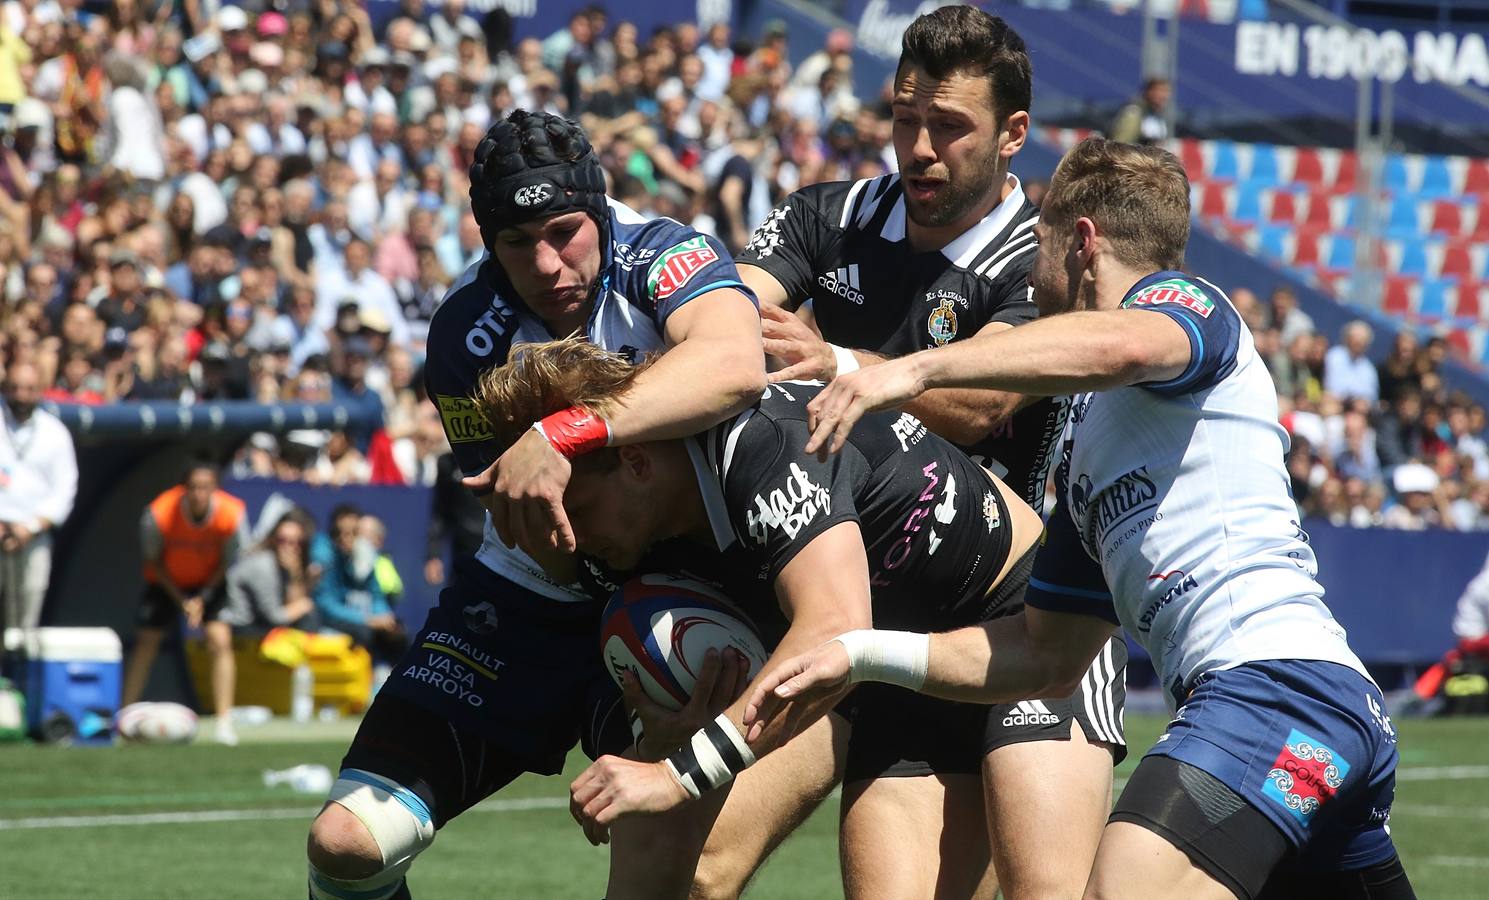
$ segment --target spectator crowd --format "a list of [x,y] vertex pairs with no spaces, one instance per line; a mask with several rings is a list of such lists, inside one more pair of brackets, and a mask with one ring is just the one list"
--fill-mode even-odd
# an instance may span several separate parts
[[[53,402],[248,400],[346,403],[368,407],[382,427],[254,435],[231,460],[231,474],[337,485],[368,482],[436,485],[448,447],[419,375],[429,321],[449,285],[484,251],[468,202],[467,167],[488,125],[517,107],[568,114],[586,126],[607,171],[613,196],[645,214],[676,217],[740,250],[775,201],[806,183],[879,175],[894,168],[887,95],[856,97],[852,87],[853,36],[839,30],[793,68],[784,24],[769,23],[758,41],[743,40],[725,24],[680,23],[646,34],[598,6],[578,11],[552,36],[516,40],[506,11],[471,14],[460,0],[401,3],[396,16],[375,25],[360,3],[326,0],[236,6],[188,3],[5,0],[0,15],[0,363],[28,362]],[[1446,347],[1404,336],[1379,368],[1363,356],[1372,336],[1354,326],[1332,346],[1284,292],[1265,302],[1239,290],[1235,294],[1279,388],[1284,422],[1295,439],[1289,463],[1301,511],[1360,526],[1489,528],[1489,468],[1483,408],[1444,391],[1438,370]]]

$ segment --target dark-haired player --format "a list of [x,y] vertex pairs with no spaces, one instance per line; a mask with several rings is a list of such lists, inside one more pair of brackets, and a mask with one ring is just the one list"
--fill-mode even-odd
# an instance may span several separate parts
[[[766,351],[787,363],[772,379],[826,379],[894,357],[1012,329],[1037,317],[1028,284],[1038,247],[1035,229],[1040,214],[1009,170],[1028,133],[1032,67],[1023,40],[1000,19],[972,6],[950,5],[916,18],[904,34],[892,101],[893,139],[900,172],[876,178],[812,185],[794,193],[772,212],[737,259],[742,277],[760,298]],[[963,833],[992,821],[991,854],[1004,895],[1014,898],[1078,895],[1084,879],[1068,861],[1093,856],[1109,803],[1113,757],[1124,754],[1122,715],[1126,646],[1113,639],[1072,694],[980,708],[964,704],[931,705],[929,718],[904,690],[881,684],[862,689],[852,724],[854,750],[832,775],[844,783],[844,846],[873,869],[847,875],[876,882],[909,877],[893,860],[907,841],[935,839],[899,826],[893,812],[918,804],[922,817],[942,812]],[[927,392],[902,407],[1001,477],[1040,512],[1051,458],[1065,421],[1069,399],[1028,397],[1015,392],[959,389]],[[858,739],[865,734],[895,735],[909,728],[925,736],[903,759],[875,752],[887,742]],[[980,729],[978,752],[949,757],[943,745],[972,728]],[[790,312],[810,302],[820,337]]]
[[[574,562],[556,533],[571,459],[599,448],[694,434],[751,405],[766,384],[758,312],[721,244],[669,219],[647,220],[604,196],[604,175],[585,134],[574,123],[549,114],[517,111],[493,126],[477,149],[471,171],[471,201],[489,256],[467,270],[450,291],[429,327],[426,385],[469,486],[481,493],[496,519],[488,518],[485,541],[475,557],[456,561],[453,576],[409,652],[394,669],[359,728],[328,801],[312,825],[308,848],[311,897],[368,900],[409,896],[404,873],[441,826],[526,771],[554,775],[581,734],[590,753],[610,734],[622,748],[631,741],[625,715],[597,651],[599,604],[576,585]],[[504,363],[513,343],[543,341],[579,332],[599,346],[627,355],[666,350],[638,381],[634,393],[602,419],[573,408],[556,411],[513,444],[498,445],[468,399],[482,370]],[[518,539],[541,559],[510,545]]]

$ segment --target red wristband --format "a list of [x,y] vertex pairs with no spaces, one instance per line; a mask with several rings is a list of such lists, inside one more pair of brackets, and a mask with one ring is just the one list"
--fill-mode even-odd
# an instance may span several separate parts
[[604,420],[579,407],[569,407],[546,417],[533,425],[534,430],[538,431],[558,453],[570,459],[607,446],[610,441],[610,429]]

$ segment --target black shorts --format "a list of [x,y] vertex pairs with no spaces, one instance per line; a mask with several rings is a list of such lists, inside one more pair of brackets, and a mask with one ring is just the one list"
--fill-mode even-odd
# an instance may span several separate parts
[[[619,690],[604,668],[599,648],[600,602],[561,602],[542,597],[502,577],[471,557],[456,561],[452,579],[404,656],[395,664],[362,726],[397,741],[400,727],[381,723],[385,695],[405,702],[389,705],[394,721],[411,705],[432,715],[438,730],[486,742],[505,758],[519,761],[524,770],[548,775],[561,771],[569,750],[579,741],[590,754],[622,752],[632,741]],[[427,736],[409,735],[414,747]]]
[[[163,630],[172,628],[183,614],[181,608],[160,585],[148,581],[137,611],[136,623],[140,627]],[[227,596],[225,585],[219,585],[215,590],[204,596],[203,622],[219,621],[227,604]],[[195,589],[182,588],[182,592],[187,598],[196,594]]]
[[1109,821],[1134,823],[1160,836],[1182,851],[1198,867],[1243,900],[1302,900],[1322,897],[1331,900],[1410,900],[1415,894],[1397,857],[1357,869],[1322,870],[1311,867],[1291,845],[1287,836],[1277,825],[1222,780],[1199,768],[1169,756],[1150,754],[1142,759],[1115,805]]
[[[1001,747],[1022,742],[1069,739],[1072,719],[1080,724],[1087,740],[1111,745],[1117,763],[1126,756],[1123,716],[1127,647],[1122,637],[1114,637],[1088,670],[1077,691],[1068,697],[991,705],[970,704],[925,696],[893,685],[870,683],[860,685],[840,708],[852,724],[845,771],[845,783],[883,777],[908,777],[932,774],[981,774],[983,757]],[[1036,551],[1032,549],[1015,565],[986,608],[995,612],[1020,601]]]

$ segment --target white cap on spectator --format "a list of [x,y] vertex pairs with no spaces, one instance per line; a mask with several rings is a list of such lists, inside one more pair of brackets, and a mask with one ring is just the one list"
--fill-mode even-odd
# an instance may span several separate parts
[[373,115],[384,113],[397,116],[397,102],[389,92],[378,92],[373,96],[368,108],[368,114]]
[[387,50],[380,46],[374,45],[361,54],[359,64],[361,68],[382,67],[388,65],[391,59]]
[[268,68],[273,68],[283,65],[284,57],[283,50],[277,45],[271,42],[262,41],[254,44],[250,50],[250,59],[257,65]]
[[1393,474],[1393,486],[1397,494],[1418,493],[1430,493],[1436,490],[1439,484],[1438,475],[1429,467],[1419,462],[1409,462],[1396,467]]
[[248,26],[248,20],[246,12],[239,6],[225,6],[220,9],[216,18],[216,25],[221,32],[246,30]]
[[49,131],[53,117],[45,102],[32,97],[21,100],[16,106],[13,119],[15,129],[36,128],[44,132]]
[[256,69],[246,69],[238,77],[237,87],[241,93],[253,95],[261,95],[267,92],[269,85],[268,77],[262,72]]

